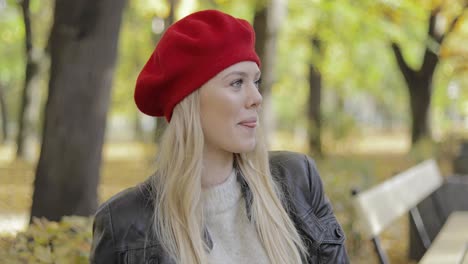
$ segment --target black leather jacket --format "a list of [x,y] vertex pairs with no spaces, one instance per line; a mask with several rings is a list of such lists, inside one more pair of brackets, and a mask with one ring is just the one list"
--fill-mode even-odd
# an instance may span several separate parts
[[[310,257],[303,263],[349,263],[344,243],[345,237],[343,232],[333,213],[330,203],[324,194],[322,183],[313,161],[308,156],[290,152],[270,152],[270,164],[272,175],[281,183],[286,196],[288,212],[298,231],[305,241]],[[147,181],[135,187],[126,190],[118,194],[100,206],[95,216],[93,228],[93,240],[90,258],[91,263],[150,263],[173,264],[174,262],[164,251],[156,238],[152,236],[151,227],[153,211],[153,205],[150,191],[151,187]],[[246,200],[247,212],[249,212],[252,197],[249,189],[242,177],[238,177],[243,194]],[[208,245],[212,247],[210,236],[207,232],[205,238]]]

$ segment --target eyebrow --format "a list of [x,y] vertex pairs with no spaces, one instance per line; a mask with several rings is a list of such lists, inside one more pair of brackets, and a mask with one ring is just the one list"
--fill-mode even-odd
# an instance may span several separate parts
[[[223,79],[224,79],[232,75],[239,75],[244,77],[248,76],[248,73],[241,71],[235,71],[230,73],[229,73],[222,78]],[[255,74],[256,77],[259,77],[261,74],[260,70],[259,72],[258,70]]]

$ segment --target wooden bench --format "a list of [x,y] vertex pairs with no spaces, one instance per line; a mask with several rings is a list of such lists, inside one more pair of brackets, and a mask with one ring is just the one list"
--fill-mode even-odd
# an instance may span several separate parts
[[419,235],[426,249],[430,248],[431,242],[417,207],[420,202],[431,194],[443,184],[443,180],[435,160],[427,160],[369,189],[362,192],[353,192],[353,201],[357,213],[359,226],[365,237],[373,241],[380,263],[385,264],[389,263],[387,256],[380,244],[379,234],[393,222],[405,214],[409,212],[414,221]]
[[433,243],[429,249],[424,255],[419,264],[468,264],[468,211],[456,211],[451,214],[440,231],[437,235]]

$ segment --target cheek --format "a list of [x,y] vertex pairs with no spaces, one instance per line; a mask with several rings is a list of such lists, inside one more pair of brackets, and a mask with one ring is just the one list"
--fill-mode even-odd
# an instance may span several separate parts
[[225,104],[220,104],[216,107],[211,110],[209,117],[212,120],[207,120],[216,130],[221,131],[225,134],[229,134],[233,132],[233,129],[237,128],[236,127],[236,114],[235,109],[232,108]]
[[210,98],[211,99],[201,106],[202,114],[206,116],[207,122],[214,122],[221,123],[217,125],[229,124],[235,121],[238,117],[240,111],[240,107],[239,107],[237,102],[231,98],[227,96],[219,96]]
[[229,119],[226,109],[223,105],[221,101],[213,100],[208,100],[202,103],[200,107],[201,111],[201,120],[202,128],[206,136],[212,138],[219,133],[226,133],[226,128],[229,123]]

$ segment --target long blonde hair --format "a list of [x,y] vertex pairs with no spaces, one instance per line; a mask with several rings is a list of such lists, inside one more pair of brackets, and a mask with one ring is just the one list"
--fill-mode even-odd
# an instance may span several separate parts
[[[201,185],[204,138],[200,120],[199,94],[198,90],[188,96],[174,108],[172,118],[161,139],[156,162],[156,173],[153,179],[155,207],[154,224],[154,231],[166,251],[179,263],[193,263],[200,264],[207,263],[207,256],[208,248],[204,241],[204,223],[201,196],[202,189]],[[257,143],[255,149],[251,153],[235,154],[235,161],[252,194],[251,219],[255,224],[258,235],[272,264],[302,263],[301,257],[307,257],[307,252],[302,240],[281,202],[283,195],[270,173],[267,151],[261,136],[257,135]]]

